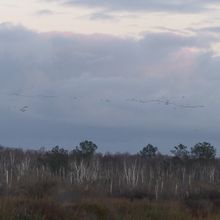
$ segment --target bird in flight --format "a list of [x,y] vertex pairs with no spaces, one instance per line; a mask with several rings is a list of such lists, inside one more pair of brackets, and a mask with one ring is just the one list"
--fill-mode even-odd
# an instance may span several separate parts
[[24,106],[19,110],[22,112],[26,112],[28,110],[28,106]]

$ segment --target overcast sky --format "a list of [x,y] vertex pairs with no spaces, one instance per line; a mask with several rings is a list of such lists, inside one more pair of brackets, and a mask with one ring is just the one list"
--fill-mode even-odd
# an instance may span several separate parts
[[81,141],[88,139],[94,141],[102,152],[136,152],[149,143],[156,146],[164,153],[168,153],[172,147],[180,143],[191,146],[199,142],[206,141],[210,142],[218,148],[220,144],[220,97],[220,3],[216,0],[171,0],[166,2],[161,0],[23,0],[1,0],[0,9],[0,144],[4,145],[28,148],[51,147],[57,145],[70,149],[74,147]]

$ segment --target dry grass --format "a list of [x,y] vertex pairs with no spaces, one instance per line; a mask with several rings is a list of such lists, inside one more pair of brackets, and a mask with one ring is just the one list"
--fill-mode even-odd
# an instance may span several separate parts
[[[207,201],[196,201],[199,203],[195,207],[191,207],[182,202],[166,201],[157,201],[152,202],[145,200],[137,200],[131,201],[127,199],[113,198],[84,198],[81,202],[60,204],[50,199],[30,199],[23,197],[12,197],[0,198],[0,219],[5,220],[194,220],[198,219],[209,220],[220,220],[220,211],[212,212]],[[200,204],[207,205],[206,209]]]

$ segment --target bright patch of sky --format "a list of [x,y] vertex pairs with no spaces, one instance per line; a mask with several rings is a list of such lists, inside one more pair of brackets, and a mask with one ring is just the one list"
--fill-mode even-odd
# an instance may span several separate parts
[[0,23],[9,22],[22,25],[31,29],[42,32],[56,31],[82,33],[86,34],[97,33],[101,33],[115,35],[139,37],[143,32],[150,31],[164,31],[169,30],[174,32],[187,33],[192,33],[192,29],[196,29],[208,26],[215,26],[219,24],[220,12],[219,6],[212,4],[207,6],[208,9],[201,12],[194,12],[178,13],[178,11],[167,11],[166,9],[158,11],[148,11],[116,10],[109,10],[97,5],[95,8],[78,4],[73,5],[63,4],[59,1],[33,0],[24,0],[20,1],[14,0],[1,0],[0,7]]

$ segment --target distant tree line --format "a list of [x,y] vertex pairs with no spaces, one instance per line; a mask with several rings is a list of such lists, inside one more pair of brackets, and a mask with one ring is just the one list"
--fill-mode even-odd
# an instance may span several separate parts
[[[176,158],[183,159],[215,159],[216,155],[216,148],[209,143],[205,142],[201,143],[199,143],[192,147],[190,151],[188,149],[186,145],[180,144],[170,151]],[[158,148],[150,144],[148,144],[139,152],[142,157],[149,158],[155,157],[159,153]]]
[[[30,185],[30,191],[26,192],[39,197],[47,193],[48,188],[45,183],[53,182],[65,185],[69,185],[78,190],[85,193],[105,194],[111,196],[136,195],[153,199],[168,198],[182,198],[193,193],[200,193],[205,190],[219,190],[218,186],[220,182],[220,161],[216,156],[216,148],[209,143],[205,142],[197,144],[190,149],[181,144],[174,147],[171,151],[173,156],[163,155],[159,152],[157,147],[149,144],[144,147],[136,154],[125,154],[121,153],[113,154],[102,154],[96,152],[98,148],[96,144],[88,140],[82,142],[72,150],[68,151],[61,147],[57,146],[48,151],[44,149],[36,150],[26,150],[3,147],[0,147],[0,193],[3,194],[7,193],[18,194],[24,189],[24,185]],[[40,184],[40,187],[31,188],[36,183]]]

